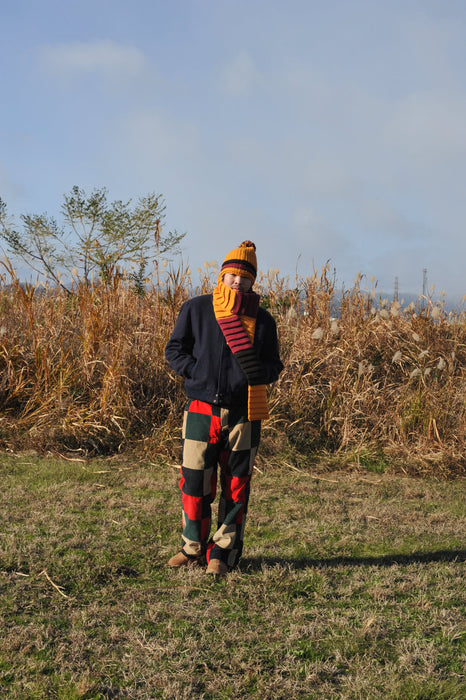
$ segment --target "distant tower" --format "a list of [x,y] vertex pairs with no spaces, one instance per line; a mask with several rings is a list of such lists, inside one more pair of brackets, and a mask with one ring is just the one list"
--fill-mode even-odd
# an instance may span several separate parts
[[394,289],[394,294],[393,299],[394,301],[398,301],[399,297],[398,280],[398,276],[395,276]]
[[427,273],[427,268],[424,268],[423,271],[423,292],[422,292],[424,297],[427,297],[428,292]]

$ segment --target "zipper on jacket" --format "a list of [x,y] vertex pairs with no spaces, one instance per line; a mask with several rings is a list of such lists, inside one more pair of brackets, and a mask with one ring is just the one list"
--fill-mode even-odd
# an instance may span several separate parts
[[219,364],[217,382],[217,389],[214,402],[216,404],[220,404],[224,398],[220,391],[221,387],[222,366],[222,362],[224,347],[224,342],[220,343],[219,358]]

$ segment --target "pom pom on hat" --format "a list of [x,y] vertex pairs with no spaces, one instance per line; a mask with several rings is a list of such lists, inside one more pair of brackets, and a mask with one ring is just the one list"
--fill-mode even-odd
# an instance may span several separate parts
[[256,245],[251,241],[247,240],[241,243],[239,247],[234,249],[228,253],[222,265],[220,272],[221,277],[228,273],[249,278],[254,284],[257,273]]

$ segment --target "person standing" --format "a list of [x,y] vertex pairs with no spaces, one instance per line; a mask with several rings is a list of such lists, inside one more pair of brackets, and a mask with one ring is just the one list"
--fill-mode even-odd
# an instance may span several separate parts
[[[261,436],[261,421],[269,417],[265,386],[277,380],[283,368],[279,353],[276,324],[272,316],[259,305],[260,297],[252,288],[257,274],[256,245],[250,241],[245,241],[225,256],[214,293],[194,297],[182,305],[175,327],[165,349],[165,356],[171,368],[183,378],[187,401],[184,413],[182,433],[182,459],[180,485],[182,501],[182,549],[167,562],[169,567],[177,568],[207,561],[207,573],[222,577],[237,566],[242,553],[252,471]],[[220,466],[220,488],[217,529],[210,539],[212,505],[217,492],[218,466]]]

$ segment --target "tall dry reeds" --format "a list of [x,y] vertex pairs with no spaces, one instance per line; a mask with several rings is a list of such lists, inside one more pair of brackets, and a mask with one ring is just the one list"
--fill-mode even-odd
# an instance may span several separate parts
[[279,328],[286,350],[286,367],[273,391],[276,402],[276,420],[286,427],[288,438],[304,446],[311,444],[350,456],[354,460],[387,460],[407,469],[442,474],[463,472],[466,464],[466,312],[446,313],[441,304],[422,299],[404,308],[398,301],[378,299],[376,287],[362,291],[359,276],[352,289],[340,293],[325,269],[302,282],[300,309],[292,305],[284,312],[278,306]]
[[[378,300],[376,286],[365,290],[359,277],[352,289],[340,291],[327,267],[308,278],[296,280],[292,286],[274,270],[260,277],[256,286],[277,321],[285,370],[270,392],[272,419],[264,425],[264,438],[277,449],[307,451],[323,449],[351,462],[378,459],[407,468],[442,475],[464,472],[466,432],[466,312],[447,314],[441,305],[425,300],[405,308],[399,303]],[[78,286],[71,295],[57,288],[18,284],[11,269],[4,276],[0,291],[0,445],[9,449],[68,450],[99,452],[142,446],[152,453],[172,450],[179,440],[179,420],[184,402],[182,386],[165,363],[164,349],[182,302],[196,291],[210,292],[215,276],[215,265],[207,263],[195,291],[189,269],[167,269],[141,296],[122,276],[115,276],[108,285]]]
[[145,439],[170,440],[169,431],[172,419],[180,410],[181,393],[164,361],[164,348],[187,288],[178,270],[177,277],[168,279],[163,294],[153,288],[142,298],[118,277],[113,278],[111,285],[79,286],[71,296],[61,289],[19,284],[16,279],[0,292],[0,438],[4,446],[32,446],[42,449],[79,449],[87,451],[109,451]]

